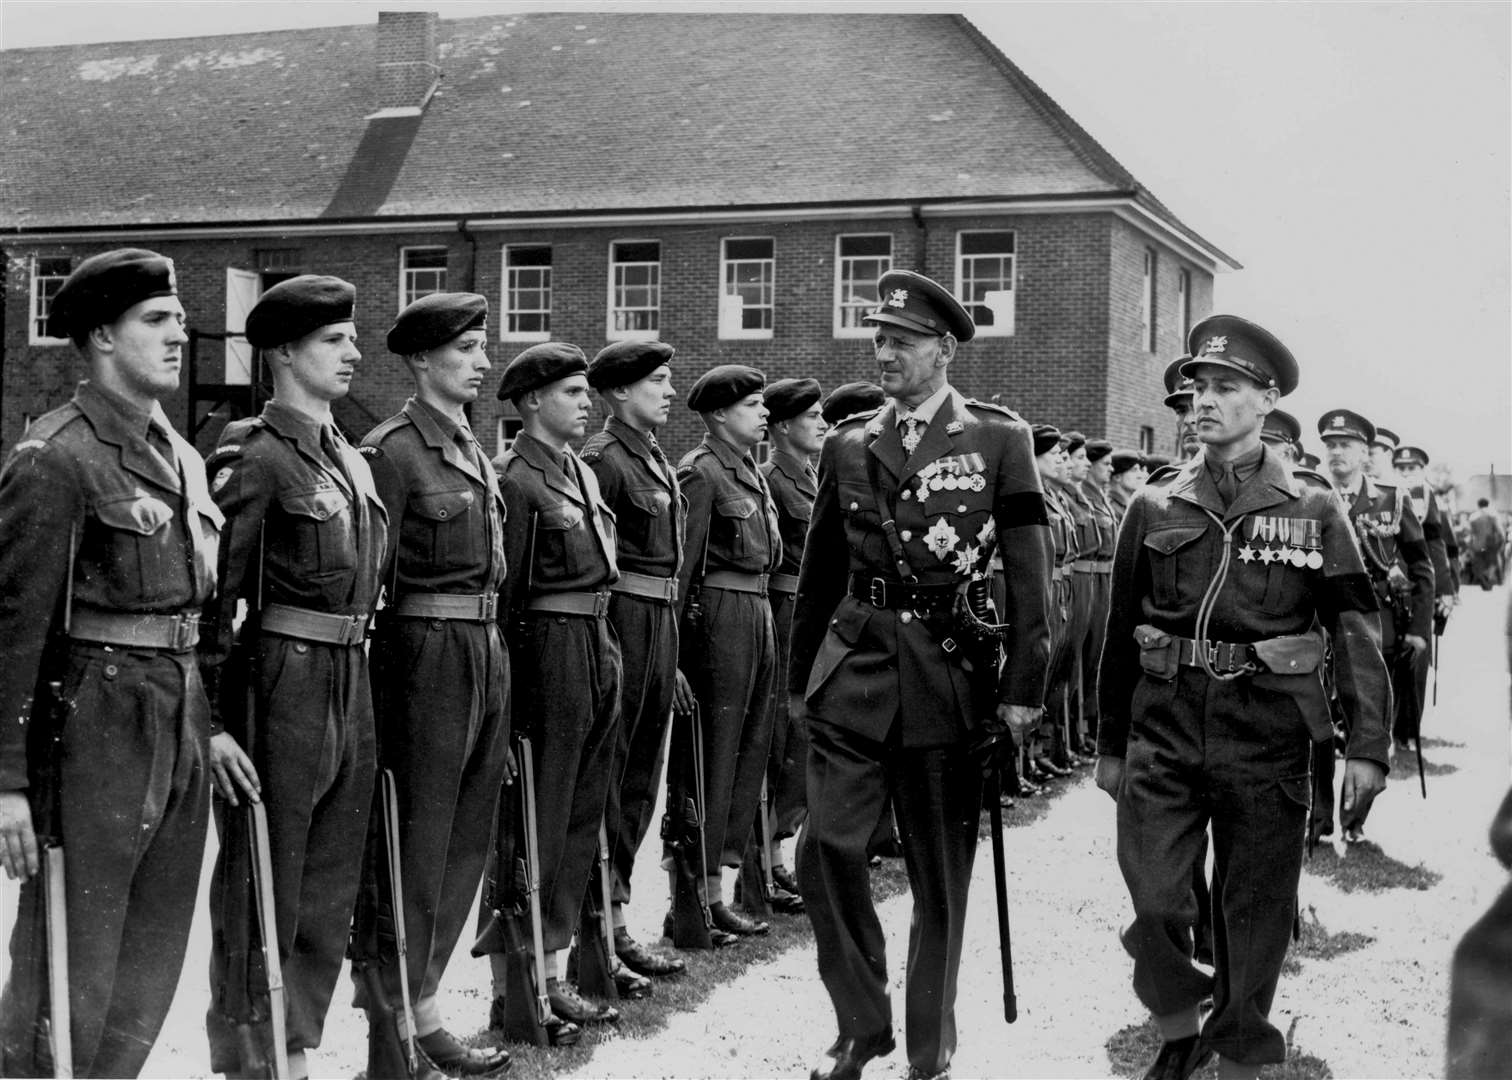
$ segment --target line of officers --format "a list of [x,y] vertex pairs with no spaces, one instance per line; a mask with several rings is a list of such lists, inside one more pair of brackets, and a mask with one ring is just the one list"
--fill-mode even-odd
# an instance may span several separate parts
[[[754,368],[721,364],[698,377],[686,396],[707,434],[674,468],[656,439],[674,400],[669,344],[619,341],[591,358],[564,341],[536,344],[508,362],[497,390],[524,423],[509,451],[491,463],[466,422],[487,374],[487,300],[467,292],[428,295],[399,313],[386,344],[414,378],[415,395],[354,448],[331,420],[357,369],[354,286],[309,274],[273,286],[249,313],[245,332],[270,371],[274,394],[258,416],[229,423],[207,462],[170,426],[158,401],[177,389],[187,336],[170,259],[128,248],[83,261],[53,299],[49,333],[74,340],[90,369],[69,403],[35,421],[0,473],[0,632],[9,660],[0,684],[0,866],[25,882],[0,1021],[3,1075],[46,1075],[57,1066],[60,1033],[50,1030],[48,899],[40,869],[50,844],[66,850],[68,1049],[75,1075],[136,1076],[156,1039],[182,969],[214,789],[221,848],[212,880],[211,1063],[215,1072],[253,1076],[286,1052],[289,1076],[306,1076],[345,957],[352,956],[357,1005],[414,1043],[406,1072],[481,1075],[508,1067],[507,1051],[458,1040],[440,1015],[436,992],[484,881],[476,947],[494,966],[493,1026],[513,1038],[565,1044],[686,964],[677,954],[637,941],[626,927],[633,863],[648,833],[665,766],[669,797],[660,837],[672,901],[662,930],[677,949],[712,948],[769,930],[764,915],[804,910],[782,846],[804,824],[807,733],[803,717],[788,715],[787,636],[818,480],[813,464],[829,425],[884,404],[881,387],[853,382],[825,396],[813,379],[766,381]],[[1096,687],[1119,519],[1157,460],[1040,424],[1032,447],[1051,530],[1050,655],[1043,719],[1021,739],[1004,799],[1032,796],[1045,781],[1091,762],[1099,729]],[[1431,633],[1452,606],[1454,556],[1421,473],[1428,456],[1342,409],[1319,421],[1332,472],[1383,600],[1396,613],[1398,744],[1417,737]],[[258,849],[238,815],[254,805],[265,815],[272,919],[254,919]],[[1181,358],[1166,375],[1184,458],[1198,449]],[[918,499],[944,498],[972,479],[970,468],[919,473]],[[1272,412],[1266,442],[1296,447],[1296,421]],[[1405,474],[1394,487],[1367,463],[1377,451]],[[597,395],[610,416],[578,453]],[[898,843],[887,812],[874,825],[874,850]],[[375,1032],[369,1076],[390,1073]],[[766,437],[772,455],[758,468],[752,450]]]

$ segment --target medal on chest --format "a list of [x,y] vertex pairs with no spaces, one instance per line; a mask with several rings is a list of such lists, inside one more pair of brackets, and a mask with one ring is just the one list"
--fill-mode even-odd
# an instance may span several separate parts
[[1264,565],[1277,564],[1298,569],[1320,570],[1323,565],[1321,534],[1321,522],[1315,519],[1286,517],[1256,514],[1246,518],[1244,529],[1245,543],[1238,549],[1238,558],[1245,563],[1259,562]]
[[929,463],[916,474],[915,485],[912,489],[905,488],[900,494],[902,498],[915,497],[923,505],[932,497],[942,493],[971,491],[980,492],[985,490],[986,482],[984,475],[985,461],[982,455],[977,452],[940,458]]

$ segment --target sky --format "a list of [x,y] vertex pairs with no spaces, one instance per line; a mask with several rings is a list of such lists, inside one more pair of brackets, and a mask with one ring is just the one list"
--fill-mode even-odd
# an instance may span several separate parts
[[[1512,3],[969,2],[947,4],[761,4],[759,10],[961,10],[1181,219],[1244,266],[1215,282],[1215,310],[1243,315],[1271,329],[1293,350],[1303,371],[1299,390],[1281,404],[1301,419],[1306,440],[1316,451],[1315,419],[1330,408],[1351,407],[1424,448],[1459,475],[1512,472],[1512,14]],[[534,10],[731,9],[731,4],[518,3],[337,0],[182,2],[0,0],[0,48],[373,22],[378,10],[432,9],[445,18]]]

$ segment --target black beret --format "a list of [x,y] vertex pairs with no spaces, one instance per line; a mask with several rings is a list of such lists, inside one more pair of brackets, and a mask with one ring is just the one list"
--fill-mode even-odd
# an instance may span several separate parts
[[408,356],[444,345],[467,331],[486,327],[489,307],[487,299],[479,294],[463,292],[441,292],[421,297],[402,310],[388,332],[386,341],[389,351],[400,356]]
[[697,379],[689,392],[687,404],[695,412],[706,413],[728,406],[750,395],[761,391],[765,383],[765,376],[761,371],[745,365],[727,364],[712,368]]
[[1429,455],[1422,449],[1414,446],[1404,445],[1396,449],[1393,455],[1393,466],[1398,467],[1415,465],[1425,467],[1430,463]]
[[1194,359],[1181,366],[1182,375],[1192,375],[1197,365],[1205,363],[1228,367],[1245,375],[1265,388],[1276,387],[1283,396],[1295,390],[1299,381],[1299,367],[1289,349],[1271,333],[1253,322],[1234,315],[1212,315],[1192,327],[1188,337],[1188,350]]
[[517,355],[507,365],[497,392],[498,399],[514,401],[529,391],[543,387],[572,375],[586,372],[588,366],[585,354],[578,346],[566,342],[552,341],[533,345]]
[[675,352],[674,346],[658,341],[632,341],[613,342],[597,353],[587,368],[587,378],[590,386],[597,390],[627,386],[640,380],[664,365],[670,364]]
[[827,424],[833,425],[850,416],[880,408],[886,401],[885,393],[881,387],[869,382],[851,382],[839,386],[825,398],[821,414]]
[[1133,468],[1144,463],[1144,456],[1138,450],[1123,449],[1112,452],[1111,457],[1112,473],[1118,475],[1128,471]]
[[942,336],[949,331],[963,344],[975,336],[975,325],[967,311],[948,290],[928,277],[908,270],[889,270],[876,283],[880,305],[862,319],[863,323],[890,323],[921,333]]
[[276,284],[263,293],[247,316],[245,334],[250,344],[258,348],[273,348],[299,339],[326,325],[352,321],[355,309],[355,286],[341,279],[329,276],[301,275]]
[[1073,430],[1062,433],[1061,442],[1069,455],[1082,447],[1087,443],[1086,435],[1078,431]]
[[1061,432],[1054,425],[1040,424],[1032,427],[1033,452],[1036,457],[1043,455],[1056,447],[1061,439]]
[[[1353,411],[1346,409],[1336,409],[1320,416],[1317,425],[1318,434],[1326,440],[1329,436],[1355,438],[1369,445],[1376,437],[1376,429],[1368,419]],[[1300,429],[1292,439],[1300,440]],[[1270,417],[1266,417],[1268,427]]]
[[47,333],[54,338],[81,337],[95,327],[112,322],[134,305],[146,299],[177,295],[174,264],[171,259],[145,249],[126,248],[104,252],[85,259],[70,273],[53,297],[49,311]]
[[822,392],[820,384],[814,378],[782,379],[768,385],[763,392],[764,402],[769,412],[769,420],[774,423],[790,419],[806,411],[820,399]]
[[1400,436],[1392,430],[1383,427],[1377,426],[1372,444],[1394,451],[1401,442]]
[[1086,442],[1087,459],[1091,462],[1096,462],[1109,455],[1113,448],[1110,441],[1103,439],[1091,439]]

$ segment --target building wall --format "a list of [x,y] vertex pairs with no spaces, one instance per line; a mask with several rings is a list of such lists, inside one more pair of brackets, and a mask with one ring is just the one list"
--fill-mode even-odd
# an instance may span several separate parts
[[[959,350],[951,381],[970,396],[998,399],[1029,417],[1135,446],[1141,423],[1154,426],[1163,447],[1171,442],[1170,417],[1160,405],[1160,374],[1181,348],[1175,321],[1175,275],[1180,266],[1192,271],[1194,320],[1208,312],[1212,277],[1107,213],[1066,213],[938,220],[813,221],[752,225],[690,225],[473,232],[400,232],[379,236],[237,238],[209,241],[153,241],[146,245],[174,259],[190,325],[212,332],[226,328],[226,268],[335,274],[356,284],[359,345],[365,355],[348,401],[337,416],[355,437],[397,409],[411,390],[407,371],[384,347],[384,337],[399,306],[399,256],[403,246],[443,245],[448,251],[448,288],[478,290],[499,311],[504,244],[549,243],[553,246],[553,338],[576,342],[590,356],[605,344],[610,244],[616,240],[653,239],[661,242],[661,337],[679,349],[673,367],[676,386],[684,395],[698,374],[717,363],[748,363],[771,378],[814,376],[828,389],[847,381],[876,378],[869,339],[834,336],[836,236],[855,233],[890,232],[894,267],[917,269],[954,286],[958,231],[1009,228],[1016,233],[1016,322],[1014,336],[981,337]],[[115,244],[10,248],[7,271],[3,406],[0,439],[8,447],[20,437],[24,421],[64,402],[85,366],[72,347],[28,344],[30,255],[72,254],[76,259],[133,241],[124,237]],[[721,340],[718,335],[721,239],[734,236],[771,236],[775,241],[775,327],[771,340]],[[1139,340],[1139,294],[1143,247],[1157,246],[1157,353],[1145,352]],[[498,418],[514,414],[489,392],[473,406],[473,424],[486,450],[493,452]],[[662,442],[675,454],[687,450],[702,433],[697,417],[678,403]],[[501,341],[498,315],[492,321],[490,388],[523,343]],[[200,342],[200,378],[219,382],[225,349],[218,340]],[[174,422],[187,430],[187,387],[164,405]],[[298,249],[298,258],[264,266],[256,254],[271,249]],[[215,424],[200,439],[213,443]]]

